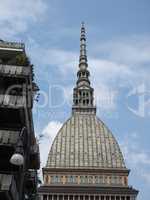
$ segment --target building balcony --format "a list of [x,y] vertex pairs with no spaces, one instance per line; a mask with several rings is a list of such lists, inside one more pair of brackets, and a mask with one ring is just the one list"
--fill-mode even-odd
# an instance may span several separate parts
[[23,43],[9,42],[4,41],[0,40],[0,58],[4,58],[2,59],[6,58],[5,59],[16,56],[17,55],[24,52],[25,50],[25,45]]
[[0,175],[0,199],[5,200],[19,200],[19,195],[17,189],[15,180],[13,175],[1,174]]
[[26,107],[26,97],[24,96],[8,95],[4,94],[0,94],[0,107],[14,108],[18,109],[16,108],[21,108]]
[[29,67],[20,66],[10,65],[6,65],[0,64],[0,76],[15,77],[20,77],[29,76],[31,72]]
[[19,136],[19,131],[14,131],[10,130],[12,131],[8,130],[0,130],[0,146],[5,145],[11,146],[16,144],[17,141]]
[[17,171],[18,169],[19,168],[14,165],[13,166],[10,162],[10,159],[12,155],[14,152],[19,135],[19,131],[2,130],[0,130],[0,156],[2,161],[0,165],[0,171]]
[[0,48],[5,48],[18,49],[24,49],[25,47],[26,46],[22,43],[16,42],[5,42],[7,41],[0,40]]

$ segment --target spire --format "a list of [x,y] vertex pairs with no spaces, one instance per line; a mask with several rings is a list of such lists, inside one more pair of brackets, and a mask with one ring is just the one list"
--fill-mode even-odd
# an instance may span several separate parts
[[82,23],[81,27],[80,44],[80,50],[79,65],[79,69],[77,73],[77,78],[76,87],[74,88],[73,97],[73,106],[72,108],[73,112],[83,112],[90,113],[88,112],[95,113],[96,111],[96,109],[93,102],[94,100],[93,94],[94,90],[93,89],[90,85],[90,81],[89,78],[90,74],[87,68],[88,68],[87,58],[86,47],[86,37],[85,26],[83,22]]
[[86,47],[86,34],[85,29],[84,22],[82,22],[81,29],[80,44],[80,52],[79,65],[80,67],[83,63],[87,68],[88,63],[87,65],[87,62]]

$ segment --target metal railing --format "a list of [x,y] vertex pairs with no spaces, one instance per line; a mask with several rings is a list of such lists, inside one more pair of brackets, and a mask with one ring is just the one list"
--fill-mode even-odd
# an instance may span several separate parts
[[[6,196],[8,199],[17,200],[19,200],[19,197],[17,189],[15,180],[13,175],[4,174],[0,174],[0,194],[6,194]],[[1,196],[0,198],[1,200]],[[9,198],[8,197],[9,195]]]
[[0,40],[0,47],[5,48],[9,48],[22,49],[23,49],[24,51],[25,47],[24,43],[14,42],[8,42]]
[[20,66],[10,65],[6,65],[0,64],[0,75],[4,75],[11,76],[11,75],[15,76],[19,75],[17,76],[23,76],[21,75],[25,76],[29,75],[30,71],[30,68],[28,67]]
[[5,106],[10,107],[17,107],[15,108],[21,107],[25,107],[26,105],[26,100],[25,96],[18,96],[12,95],[0,94],[0,106],[5,107]]
[[19,135],[19,131],[5,130],[0,130],[0,145],[15,145],[17,142]]

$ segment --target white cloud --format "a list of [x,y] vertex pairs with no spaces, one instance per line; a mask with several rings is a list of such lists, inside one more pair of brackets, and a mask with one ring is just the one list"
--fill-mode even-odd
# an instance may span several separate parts
[[[141,37],[141,38],[131,43],[130,42],[120,41],[118,45],[115,41],[109,43],[111,44],[102,45],[100,51],[105,51],[109,54],[105,59],[100,57],[89,57],[89,69],[91,73],[91,77],[90,77],[92,85],[95,89],[95,101],[99,108],[100,107],[101,111],[111,111],[117,109],[117,100],[118,94],[120,87],[131,87],[138,87],[141,83],[148,84],[149,82],[149,70],[142,67],[144,65],[140,65],[140,60],[143,62],[147,62],[148,60],[146,51],[148,48],[147,40]],[[75,83],[75,75],[78,69],[78,59],[79,53],[53,48],[43,48],[33,40],[30,40],[30,45],[32,46],[31,53],[32,53],[31,57],[37,62],[39,66],[37,70],[41,77],[45,78],[49,83],[49,73],[52,72],[52,68],[58,69],[58,76],[66,82],[72,77],[72,83]],[[72,91],[72,85],[69,84],[67,87],[65,86],[66,93],[70,101],[70,91]],[[140,52],[139,47],[142,47],[144,56]],[[132,63],[131,60],[128,56],[132,57]],[[131,50],[128,52],[128,48]],[[136,56],[133,55],[136,54]]]
[[57,133],[61,127],[62,125],[62,123],[58,121],[50,121],[44,128],[41,134],[42,136],[40,142],[40,146],[41,162],[41,167],[44,167],[46,163],[49,151],[53,141]]
[[133,170],[134,168],[134,173],[137,173],[140,178],[145,181],[149,184],[150,184],[150,156],[149,152],[148,152],[142,148],[141,149],[140,139],[138,133],[134,133],[136,132],[132,133],[126,134],[125,138],[122,139],[121,148],[123,152],[128,168],[129,167]]
[[150,172],[148,173],[149,172],[144,172],[142,173],[141,173],[143,178],[146,180],[149,185],[150,185]]
[[21,32],[27,31],[28,27],[29,29],[29,24],[38,22],[41,20],[41,16],[43,16],[46,10],[46,4],[41,0],[28,0],[24,1],[16,0],[10,1],[12,0],[1,0],[0,7],[0,29],[1,31],[0,36],[2,39],[5,38],[13,37],[14,36]]
[[108,86],[100,84],[101,85],[96,85],[96,87],[94,87],[95,91],[94,95],[95,97],[95,103],[100,112],[102,112],[109,111],[109,112],[114,110],[116,109],[117,99],[118,92],[117,91],[113,89],[108,87]]
[[98,52],[104,54],[102,55],[106,55],[109,60],[113,60],[117,62],[126,64],[134,67],[134,64],[138,65],[142,63],[148,62],[150,61],[149,56],[150,58],[150,37],[146,35],[131,35],[127,37],[125,37],[114,39],[113,41],[109,41],[101,42],[99,45],[97,41],[97,43],[94,48],[93,51],[93,52],[97,54]]
[[44,136],[48,136],[50,140],[50,142],[53,141],[53,140],[55,137],[59,129],[61,128],[62,124],[61,122],[55,121],[50,121],[47,126],[43,129],[42,133]]

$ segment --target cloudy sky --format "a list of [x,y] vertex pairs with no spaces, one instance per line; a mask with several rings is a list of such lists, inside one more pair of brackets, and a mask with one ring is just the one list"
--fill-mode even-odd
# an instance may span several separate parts
[[35,131],[40,143],[41,151],[41,167],[45,166],[49,149],[53,139],[64,121],[71,115],[72,91],[76,81],[76,74],[78,67],[80,26],[82,21],[85,22],[87,31],[88,61],[92,85],[95,89],[95,101],[97,108],[97,114],[109,127],[119,142],[125,158],[127,167],[131,169],[130,178],[129,177],[130,184],[140,190],[139,200],[148,200],[150,195],[150,136],[149,132],[150,128],[150,84],[149,80],[150,72],[150,28],[149,24],[150,18],[150,0],[83,0],[28,0],[24,1],[20,0],[0,0],[0,38],[4,40],[13,41],[20,41],[25,43],[27,52],[31,60],[35,67],[35,79],[41,89],[39,102],[35,104],[33,112],[34,118]]

